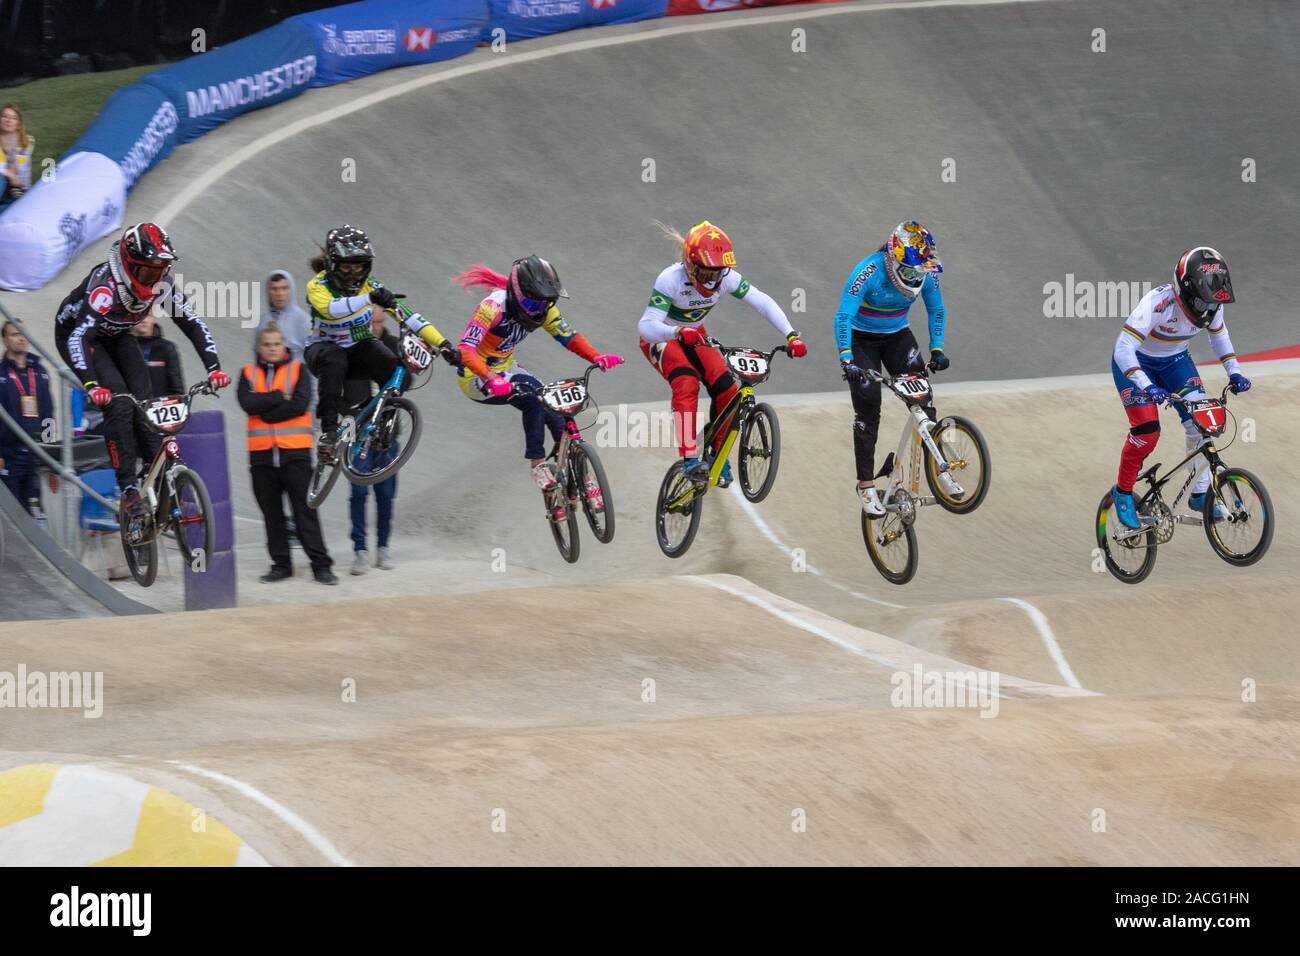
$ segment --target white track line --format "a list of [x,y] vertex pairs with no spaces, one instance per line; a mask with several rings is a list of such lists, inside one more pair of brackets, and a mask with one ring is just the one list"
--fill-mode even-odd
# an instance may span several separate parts
[[566,54],[647,41],[666,37],[865,12],[1036,2],[1045,0],[912,0],[898,3],[873,3],[818,8],[748,17],[692,17],[683,19],[696,22],[677,23],[651,29],[574,41],[522,52],[484,53],[470,62],[429,75],[417,77],[356,98],[348,102],[286,124],[230,153],[193,179],[151,219],[166,224],[171,223],[197,197],[226,175],[272,146],[308,130],[388,100],[425,87],[506,66],[548,59]]
[[[743,496],[738,485],[733,486],[737,502],[750,520],[766,538],[793,559],[793,550],[777,536],[752,504]],[[805,561],[804,566],[808,571],[838,590],[865,601],[894,609],[905,609],[906,606],[875,598],[857,591],[825,575],[819,570]]]
[[255,788],[234,778],[190,764],[170,760],[166,762],[193,774],[219,782],[268,809],[287,825],[298,833],[330,862],[337,866],[352,867],[357,865],[341,854],[327,838],[291,810]]
[[1044,645],[1057,668],[1058,672],[1067,685],[1073,688],[1082,689],[1082,686],[1066,659],[1060,646],[1044,613],[1024,600],[1016,598],[1005,597],[998,599],[1020,608],[1027,614],[1036,627]]

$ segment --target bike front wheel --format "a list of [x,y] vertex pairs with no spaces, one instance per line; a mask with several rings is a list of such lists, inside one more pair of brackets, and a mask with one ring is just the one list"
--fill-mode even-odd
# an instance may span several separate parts
[[775,410],[767,403],[759,403],[746,415],[739,438],[738,467],[741,490],[747,500],[753,503],[761,502],[768,496],[774,484],[780,459],[780,432],[779,423]]
[[[576,563],[580,553],[579,527],[575,507],[567,501],[562,484],[554,490],[543,495],[547,505],[547,516],[557,549],[564,560],[569,563]],[[563,520],[557,520],[555,513],[562,508],[564,513]]]
[[693,542],[700,524],[703,500],[703,489],[683,474],[684,462],[679,460],[670,467],[661,484],[656,504],[656,534],[660,549],[668,558],[678,558],[685,554]]
[[[1239,468],[1229,468],[1218,473],[1213,479],[1213,494],[1207,494],[1203,514],[1204,528],[1211,547],[1222,560],[1235,566],[1248,566],[1260,560],[1270,547],[1274,528],[1273,508],[1268,493],[1259,479],[1250,472]],[[1218,521],[1212,520],[1216,500],[1225,516]]]
[[610,543],[614,537],[615,527],[614,501],[603,466],[594,449],[585,442],[579,442],[573,450],[572,466],[578,494],[589,525],[595,537],[602,543]]
[[309,482],[306,499],[308,507],[312,509],[318,509],[328,496],[339,476],[341,470],[337,456],[340,449],[336,449],[336,454],[334,458],[327,462],[318,454]]
[[1097,511],[1095,524],[1097,544],[1102,552],[1107,570],[1119,581],[1129,584],[1138,584],[1149,575],[1155,564],[1157,553],[1157,537],[1153,528],[1142,531],[1131,531],[1120,520],[1115,510],[1111,493],[1107,492],[1100,501]]
[[201,572],[207,570],[211,556],[215,548],[215,530],[211,500],[205,484],[197,473],[186,467],[179,467],[174,471],[175,497],[170,503],[171,511],[170,518],[176,541],[181,551],[192,570]]
[[927,483],[938,504],[951,513],[964,514],[972,512],[983,502],[988,490],[991,471],[990,458],[986,442],[978,428],[970,420],[957,416],[947,416],[933,429],[932,438],[949,466],[947,475],[962,488],[961,494],[954,494],[945,488],[937,462],[927,449],[925,456],[925,472]]
[[363,485],[375,485],[396,474],[410,458],[418,444],[422,429],[422,421],[418,407],[406,397],[397,397],[387,401],[377,418],[357,425],[355,438],[346,446],[339,449],[340,467],[351,482]]
[[[873,516],[861,511],[862,534],[868,554],[877,571],[890,583],[900,585],[908,583],[916,573],[918,562],[918,547],[912,520],[897,512],[888,512],[882,516]],[[900,496],[896,494],[894,500],[898,500]]]
[[144,544],[132,545],[128,539],[129,534],[128,529],[131,523],[147,523],[149,519],[138,517],[128,519],[123,517],[120,523],[123,550],[128,569],[136,582],[143,588],[149,588],[155,581],[158,567],[158,548],[157,537],[150,532],[151,536]]

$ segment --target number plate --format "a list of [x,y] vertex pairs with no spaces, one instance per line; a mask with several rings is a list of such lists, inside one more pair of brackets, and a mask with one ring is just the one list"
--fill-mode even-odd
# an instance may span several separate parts
[[1208,433],[1212,435],[1218,435],[1224,430],[1226,423],[1226,411],[1223,405],[1215,401],[1208,401],[1203,403],[1197,403],[1192,406],[1192,414],[1197,423]]
[[925,377],[917,375],[901,375],[893,380],[893,387],[901,396],[911,401],[923,401],[928,395],[930,391],[928,381]]
[[585,386],[580,382],[572,380],[550,384],[543,389],[543,399],[546,405],[555,411],[563,413],[571,413],[581,409],[586,404],[587,394]]
[[409,365],[421,371],[428,368],[433,358],[433,354],[421,338],[414,335],[405,335],[402,344],[404,356]]
[[146,408],[146,414],[149,419],[156,427],[169,430],[174,430],[183,424],[187,419],[189,410],[188,405],[184,402],[172,399],[164,399],[149,404]]
[[748,379],[759,378],[767,374],[769,363],[767,358],[759,353],[749,352],[728,353],[727,360],[732,370],[742,377]]

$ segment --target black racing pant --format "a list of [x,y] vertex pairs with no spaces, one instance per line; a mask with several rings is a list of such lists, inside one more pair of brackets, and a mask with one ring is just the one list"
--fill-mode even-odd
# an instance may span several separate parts
[[[896,332],[881,334],[853,330],[851,344],[854,364],[861,368],[879,371],[882,365],[891,376],[909,372],[914,373],[921,371],[925,362],[911,329],[906,327]],[[878,435],[882,397],[880,382],[865,380],[850,387],[855,414],[853,437],[857,476],[860,481],[872,480],[875,476],[875,451]],[[936,418],[932,400],[923,408],[931,419]]]
[[317,413],[323,434],[337,429],[345,382],[351,379],[367,379],[381,386],[385,385],[397,367],[398,359],[381,340],[370,338],[344,348],[332,342],[316,342],[307,347],[304,356],[307,367],[319,381],[319,394]]
[[318,513],[307,506],[307,492],[312,471],[310,456],[293,457],[276,465],[250,465],[255,497],[262,511],[266,528],[268,549],[273,566],[287,571],[291,570],[290,546],[281,496],[287,492],[295,523],[296,533],[310,562],[313,571],[328,570],[333,564],[323,539]]
[[[87,353],[88,363],[96,383],[116,394],[128,393],[143,401],[153,398],[152,380],[137,337],[128,333],[110,337],[89,333],[83,340]],[[138,479],[137,459],[141,457],[150,463],[160,447],[162,438],[143,424],[133,404],[118,398],[104,408],[104,432],[107,450],[120,487],[124,488]],[[58,342],[61,356],[66,363],[73,365],[64,339]]]

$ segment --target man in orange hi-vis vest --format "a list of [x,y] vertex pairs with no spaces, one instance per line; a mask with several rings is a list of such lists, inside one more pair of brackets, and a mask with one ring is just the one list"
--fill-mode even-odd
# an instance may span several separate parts
[[256,362],[244,366],[238,387],[238,402],[249,416],[247,426],[248,448],[254,493],[264,516],[272,568],[260,580],[269,584],[293,576],[286,522],[282,504],[283,494],[288,494],[299,540],[310,561],[315,581],[326,585],[337,584],[316,512],[308,507],[306,498],[312,469],[313,426],[309,407],[311,395],[310,372],[289,354],[279,327],[273,321],[259,331]]

